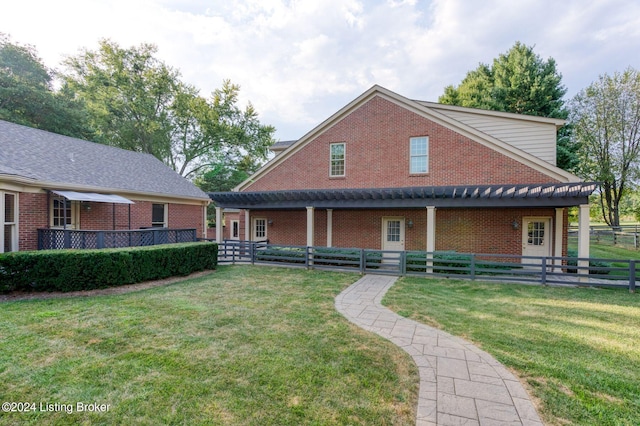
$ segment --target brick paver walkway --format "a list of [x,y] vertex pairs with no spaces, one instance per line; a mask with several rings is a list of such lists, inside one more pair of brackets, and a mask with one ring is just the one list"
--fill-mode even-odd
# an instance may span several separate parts
[[419,369],[420,382],[416,424],[420,426],[435,425],[543,425],[522,384],[503,366],[490,355],[464,340],[442,331],[400,316],[381,305],[381,299],[398,278],[392,276],[366,275],[358,281],[338,295],[335,303],[337,310],[352,322],[364,329],[374,332],[398,345],[412,356]]

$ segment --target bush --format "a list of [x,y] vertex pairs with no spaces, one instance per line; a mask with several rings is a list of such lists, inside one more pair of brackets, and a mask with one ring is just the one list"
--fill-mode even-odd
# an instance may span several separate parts
[[[611,268],[612,264],[608,262],[595,260],[590,260],[588,265],[592,268],[604,268],[602,269],[590,269],[588,274],[601,275],[607,275],[611,271],[605,268]],[[570,258],[567,262],[567,266],[572,266],[576,267],[578,255],[577,251],[573,249],[569,249],[567,252],[567,257]],[[577,268],[567,268],[567,273],[577,273]]]
[[7,292],[16,290],[25,291],[68,291],[87,290],[117,286],[189,274],[193,272],[208,269],[214,269],[217,265],[217,243],[194,243],[172,244],[144,247],[92,250],[48,250],[32,252],[15,252],[0,255],[0,292]]
[[[316,248],[313,253],[313,264],[316,265],[359,268],[360,256],[361,249],[323,248]],[[271,247],[266,249],[256,251],[255,257],[255,261],[280,262],[294,264],[305,264],[306,249],[302,247]],[[366,252],[366,262],[378,264],[382,262],[382,254],[375,252]],[[376,266],[369,266],[369,268],[376,268]]]
[[[433,255],[433,273],[446,274],[469,274],[469,267],[471,259],[471,256],[467,254],[458,254],[454,252],[449,253],[437,253]],[[407,272],[426,272],[426,263],[427,261],[426,252],[422,252],[420,253],[407,253],[406,264],[406,268]]]

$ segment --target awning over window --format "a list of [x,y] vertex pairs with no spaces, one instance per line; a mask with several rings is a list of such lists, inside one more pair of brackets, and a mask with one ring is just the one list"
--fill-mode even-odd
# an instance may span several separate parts
[[72,201],[99,202],[107,203],[130,204],[136,204],[130,200],[120,196],[113,194],[108,194],[90,193],[70,191],[52,190],[51,192],[61,196],[67,199]]

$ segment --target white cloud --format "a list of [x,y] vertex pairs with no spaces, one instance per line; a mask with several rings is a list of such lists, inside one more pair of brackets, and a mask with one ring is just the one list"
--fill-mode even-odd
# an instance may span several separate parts
[[604,0],[589,2],[578,0],[489,0],[481,2],[469,0],[325,0],[321,2],[300,0],[238,0],[230,2],[212,2],[201,0],[27,0],[5,4],[0,15],[0,30],[12,34],[14,41],[33,44],[49,66],[58,66],[63,56],[73,54],[83,47],[95,49],[98,39],[108,37],[126,47],[146,42],[158,45],[158,57],[182,72],[183,78],[207,95],[226,79],[241,85],[241,102],[252,101],[263,121],[280,129],[276,136],[283,139],[300,137],[373,84],[379,84],[408,97],[435,101],[446,85],[459,83],[467,72],[507,51],[516,40],[535,47],[535,51],[544,58],[555,58],[571,95],[595,80],[599,74],[640,65],[636,53],[640,40],[640,5],[622,0]]

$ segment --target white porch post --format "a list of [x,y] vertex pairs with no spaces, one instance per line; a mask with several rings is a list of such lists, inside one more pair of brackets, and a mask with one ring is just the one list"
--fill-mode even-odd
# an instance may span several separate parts
[[[553,256],[557,258],[562,256],[562,250],[564,238],[563,225],[564,212],[564,208],[556,208],[555,225],[555,244]],[[560,259],[554,259],[554,267],[556,268],[560,267],[562,263]]]
[[246,241],[250,241],[251,239],[251,231],[250,214],[250,210],[247,209],[244,211],[245,215],[245,225],[244,240]]
[[[584,204],[579,206],[579,219],[578,242],[578,258],[589,258],[589,246],[590,240],[589,235],[590,227],[589,204]],[[577,270],[578,274],[581,275],[580,281],[588,281],[588,270]],[[578,266],[589,267],[589,262],[585,260],[581,261],[578,261]]]
[[333,209],[327,209],[327,231],[326,243],[327,247],[332,247],[332,215]]
[[435,250],[435,219],[436,221],[435,212],[435,206],[427,206],[427,215],[426,238],[427,264],[427,273],[432,273],[432,269],[433,263],[431,259],[433,259],[433,254],[432,254]]
[[314,207],[308,207],[310,206],[306,207],[307,211],[307,246],[311,247],[312,246],[314,245]]
[[222,208],[220,207],[216,207],[216,242],[221,244],[222,240],[223,223],[222,220]]

